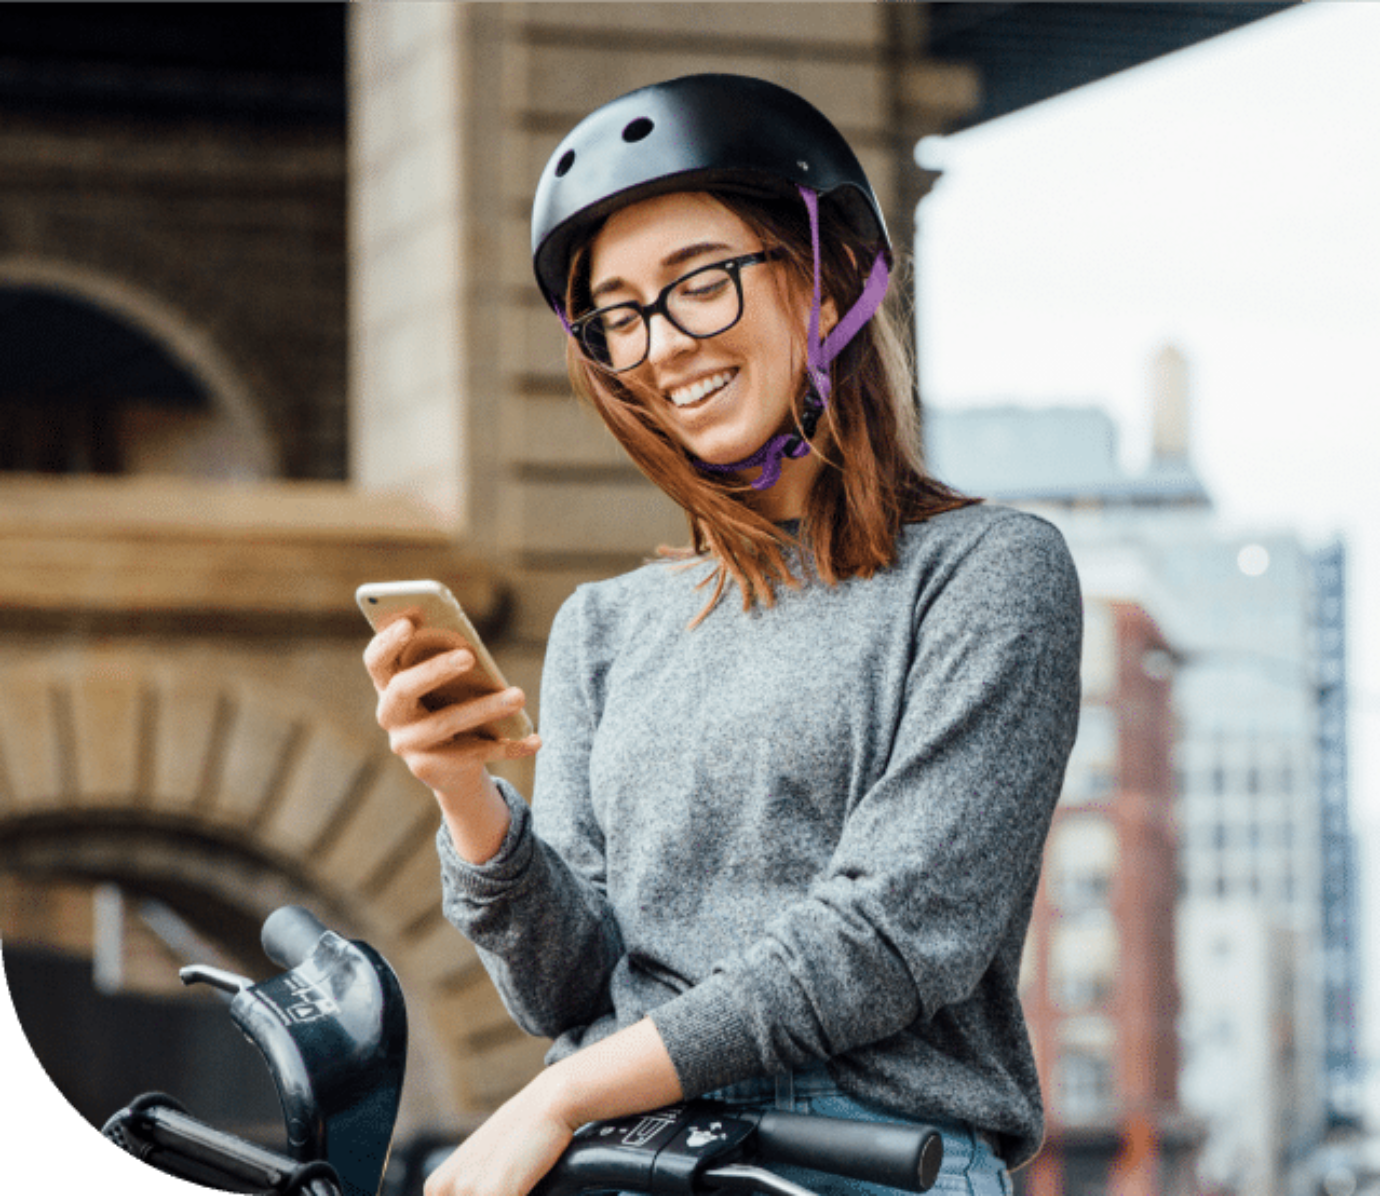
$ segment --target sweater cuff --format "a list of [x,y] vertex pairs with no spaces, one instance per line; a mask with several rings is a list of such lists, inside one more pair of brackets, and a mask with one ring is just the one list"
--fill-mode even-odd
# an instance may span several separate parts
[[498,852],[482,864],[472,864],[458,855],[444,819],[438,831],[437,844],[443,883],[447,894],[473,904],[485,904],[503,897],[519,882],[531,863],[534,848],[529,805],[506,780],[495,778],[495,782],[509,809],[510,823]]
[[716,972],[687,992],[651,1010],[648,1015],[661,1037],[674,1066],[686,1098],[692,1098],[762,1073],[767,1066],[756,1048],[749,1022],[732,992],[729,977]]

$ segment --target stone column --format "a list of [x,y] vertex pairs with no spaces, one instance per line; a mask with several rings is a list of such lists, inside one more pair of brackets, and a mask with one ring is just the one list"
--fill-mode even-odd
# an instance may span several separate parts
[[352,481],[367,490],[407,491],[462,529],[469,521],[463,375],[467,349],[462,306],[469,290],[462,222],[462,163],[466,125],[463,97],[464,48],[460,36],[466,4],[352,5],[350,71],[350,463]]

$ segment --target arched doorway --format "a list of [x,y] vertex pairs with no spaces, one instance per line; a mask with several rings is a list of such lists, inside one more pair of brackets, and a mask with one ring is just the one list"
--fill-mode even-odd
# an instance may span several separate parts
[[7,365],[0,377],[0,470],[55,474],[158,474],[241,481],[275,476],[278,464],[255,401],[226,362],[177,312],[135,289],[58,263],[0,262],[0,357]]
[[[85,643],[39,653],[0,672],[0,878],[25,899],[44,886],[80,903],[104,886],[117,885],[131,919],[149,908],[168,911],[247,975],[270,974],[257,946],[258,926],[271,910],[287,902],[307,905],[347,936],[368,939],[395,965],[407,993],[412,1047],[399,1136],[463,1130],[537,1068],[544,1045],[512,1027],[473,952],[440,916],[434,803],[374,736],[360,742],[329,708],[235,670],[234,657],[177,664]],[[62,1040],[64,1025],[37,1027],[36,1019],[61,1017],[75,1007],[46,994],[25,1006],[15,991],[15,1005],[34,1045]],[[107,1007],[107,1024],[88,1028],[105,1042],[123,1026],[150,1025],[125,1009],[123,1022]],[[77,1050],[70,1059],[42,1060],[54,1074],[63,1065],[89,1070],[103,1060]],[[140,1087],[132,1076],[112,1075],[119,1094],[106,1115]],[[106,1051],[105,1063],[128,1069],[132,1053]],[[83,1092],[110,1095],[87,1074]]]

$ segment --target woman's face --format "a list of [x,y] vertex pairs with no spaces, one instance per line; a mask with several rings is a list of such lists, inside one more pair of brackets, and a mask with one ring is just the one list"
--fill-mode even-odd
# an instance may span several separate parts
[[[688,451],[705,463],[728,464],[749,456],[790,422],[792,400],[802,384],[809,296],[790,284],[779,262],[771,261],[742,269],[743,314],[726,332],[702,340],[687,335],[660,314],[651,316],[649,350],[645,362],[619,377],[637,390],[651,390],[650,401],[664,403],[669,422]],[[591,245],[591,288],[596,308],[626,301],[651,304],[665,286],[701,266],[768,249],[744,222],[715,199],[703,193],[674,193],[638,202],[612,214]]]

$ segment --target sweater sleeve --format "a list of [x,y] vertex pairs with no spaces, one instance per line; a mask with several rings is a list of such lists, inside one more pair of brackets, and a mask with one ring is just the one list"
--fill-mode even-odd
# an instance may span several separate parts
[[[538,836],[527,804],[511,786],[498,782],[513,818],[497,856],[480,866],[471,865],[458,856],[443,825],[439,837],[444,915],[473,943],[512,1017],[526,1032],[552,1038],[610,1013],[609,979],[623,951],[620,933],[606,897],[602,838],[587,801],[577,802],[559,816],[559,825]],[[591,707],[590,671],[583,662],[576,600],[561,609],[550,636],[543,675],[540,726],[544,744],[538,756],[537,793],[554,785],[559,793],[588,793],[587,762],[594,717]]]
[[993,968],[1006,968],[1012,988],[1045,838],[1078,722],[1081,602],[1074,566],[1059,533],[1042,521],[1017,516],[990,524],[947,571],[918,594],[905,697],[885,772],[850,812],[830,866],[803,899],[779,914],[756,941],[717,963],[699,984],[651,1012],[688,1095],[702,1093],[746,1076],[806,1064],[881,1040],[970,998]]

